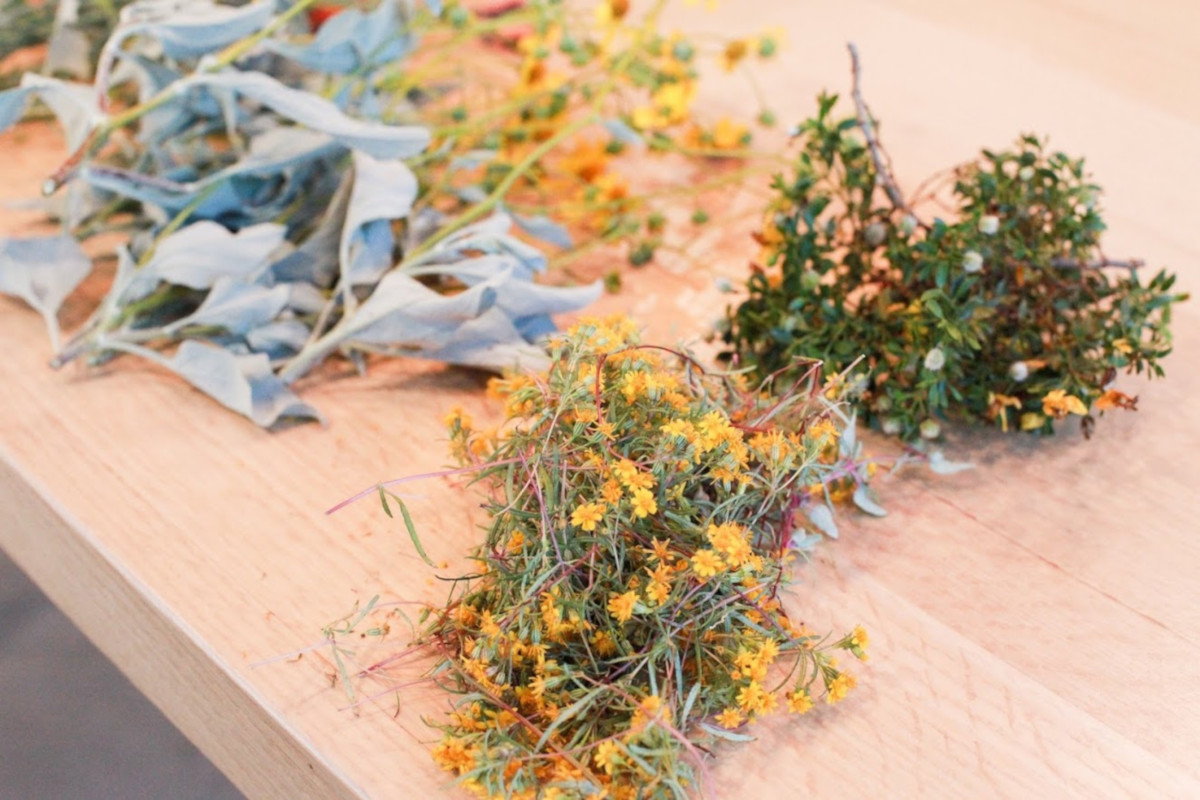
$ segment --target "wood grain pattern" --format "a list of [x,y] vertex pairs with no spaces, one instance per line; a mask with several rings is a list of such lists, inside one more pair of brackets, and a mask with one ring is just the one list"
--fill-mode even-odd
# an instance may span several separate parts
[[[874,646],[853,699],[800,720],[775,719],[762,727],[760,742],[726,750],[712,773],[722,798],[841,794],[875,797],[1200,797],[1200,639],[1198,494],[1200,309],[1192,302],[1179,308],[1169,381],[1126,384],[1142,396],[1142,412],[1103,419],[1091,443],[1069,434],[1050,441],[956,432],[951,452],[979,463],[977,471],[943,479],[912,471],[879,484],[891,514],[881,521],[848,516],[841,537],[800,573],[789,607],[815,629],[867,625]],[[47,370],[48,344],[37,316],[3,299],[0,321],[0,544],[125,672],[251,797],[392,798],[455,795],[425,752],[434,736],[420,719],[447,707],[435,692],[410,690],[349,712],[342,690],[328,688],[328,661],[316,650],[296,662],[254,664],[319,640],[320,626],[365,598],[437,599],[441,592],[398,528],[368,502],[327,519],[324,508],[376,480],[433,469],[444,463],[440,418],[455,403],[486,417],[478,375],[420,363],[385,365],[362,380],[331,370],[300,389],[332,422],[265,435],[149,366],[126,363],[97,373]],[[1026,0],[981,4],[920,0],[829,3],[756,0],[727,4],[712,17],[680,14],[681,25],[725,31],[784,25],[787,48],[762,82],[783,122],[806,115],[819,88],[849,89],[844,41],[856,40],[864,57],[864,87],[903,185],[1026,130],[1052,133],[1054,145],[1086,156],[1106,194],[1110,255],[1137,254],[1180,271],[1183,289],[1195,289],[1200,269],[1195,196],[1200,180],[1200,6],[1190,0],[1143,3]],[[714,273],[738,274],[748,256],[744,223],[704,232],[715,254],[712,273],[657,266],[628,274],[625,294],[603,300],[604,309],[633,309],[659,338],[693,337],[728,301],[712,288]],[[421,486],[411,505],[433,560],[456,564],[480,522],[470,491],[443,479]],[[32,194],[56,155],[41,129],[0,136],[4,160],[0,199]],[[741,86],[719,81],[710,108],[739,108]],[[0,228],[18,230],[33,217],[4,211]]]

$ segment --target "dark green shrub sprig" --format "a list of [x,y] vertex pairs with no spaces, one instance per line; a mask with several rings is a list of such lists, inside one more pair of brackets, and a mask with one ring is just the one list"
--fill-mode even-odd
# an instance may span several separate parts
[[1138,261],[1110,261],[1099,249],[1104,225],[1097,203],[1100,189],[1089,181],[1082,160],[1047,150],[1045,140],[1025,134],[1008,151],[989,151],[945,174],[955,208],[951,220],[922,218],[909,206],[885,167],[873,124],[855,85],[856,116],[834,117],[835,95],[821,95],[817,115],[797,127],[800,149],[791,176],[778,175],[762,233],[762,265],[748,278],[748,298],[728,313],[723,335],[731,350],[725,356],[763,376],[807,367],[805,359],[823,359],[827,373],[839,373],[862,355],[866,372],[855,388],[865,418],[886,432],[910,439],[939,437],[943,419],[981,420],[1002,428],[1052,433],[1054,420],[1078,414],[1088,435],[1098,411],[1136,407],[1136,399],[1111,388],[1118,372],[1164,375],[1159,361],[1171,351],[1169,327],[1171,305],[1188,297],[1171,291],[1176,277],[1164,270],[1145,281]]

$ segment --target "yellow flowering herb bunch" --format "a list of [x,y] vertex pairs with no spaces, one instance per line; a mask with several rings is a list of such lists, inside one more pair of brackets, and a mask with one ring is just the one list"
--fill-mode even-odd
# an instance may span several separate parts
[[705,758],[714,739],[746,740],[737,730],[776,711],[804,714],[817,702],[837,703],[856,683],[837,663],[834,650],[865,660],[868,639],[861,627],[840,638],[819,635],[792,621],[780,600],[794,537],[812,527],[813,489],[840,480],[859,466],[828,456],[843,424],[815,378],[781,400],[747,390],[736,377],[708,375],[684,354],[640,343],[632,323],[619,317],[583,321],[552,342],[553,367],[539,375],[495,379],[491,392],[505,403],[507,421],[500,431],[477,431],[460,411],[448,418],[454,451],[488,494],[486,540],[475,550],[476,574],[459,580],[445,607],[428,612],[422,639],[441,655],[434,678],[460,696],[432,755],[468,788],[485,797],[683,797],[702,791]]
[[[682,202],[695,205],[692,224],[703,224],[708,214],[698,207],[707,188],[742,183],[747,173],[762,168],[746,162],[754,121],[724,117],[707,121],[694,113],[705,61],[750,76],[749,64],[774,58],[782,36],[777,30],[740,38],[688,36],[665,28],[662,19],[668,0],[604,0],[591,6],[551,0],[521,2],[447,3],[437,15],[418,13],[411,24],[423,39],[420,48],[379,82],[390,102],[386,116],[417,117],[429,127],[434,141],[417,169],[428,189],[417,202],[417,211],[450,215],[483,214],[475,209],[502,205],[528,233],[557,247],[553,264],[563,266],[606,244],[623,244],[633,264],[645,264],[666,241],[667,212]],[[689,175],[687,199],[681,200],[677,182],[658,187],[636,177],[646,172],[647,156],[680,158],[673,171]],[[773,125],[773,115],[764,107],[756,124]]]

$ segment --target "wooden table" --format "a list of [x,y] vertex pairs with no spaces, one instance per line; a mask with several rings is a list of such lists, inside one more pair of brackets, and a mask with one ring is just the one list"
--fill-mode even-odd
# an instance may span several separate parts
[[[793,612],[817,629],[866,625],[873,651],[851,700],[802,719],[776,719],[760,728],[760,742],[727,750],[714,770],[723,797],[844,796],[864,797],[1200,797],[1200,530],[1195,472],[1200,463],[1200,303],[1179,308],[1168,380],[1132,387],[1144,410],[1102,420],[1095,439],[960,436],[952,454],[977,461],[980,469],[947,479],[914,470],[878,485],[892,513],[881,521],[845,514],[842,539],[824,548],[788,601]],[[320,640],[320,626],[367,598],[436,600],[444,590],[412,553],[401,530],[369,502],[327,519],[324,508],[377,480],[423,471],[444,463],[440,417],[455,403],[487,415],[477,376],[420,363],[389,365],[368,377],[302,385],[302,393],[326,412],[332,425],[265,434],[149,366],[129,364],[97,374],[46,369],[48,346],[40,320],[13,301],[0,301],[0,544],[132,679],[251,798],[398,798],[455,795],[426,753],[434,735],[420,719],[447,707],[438,693],[414,688],[349,711],[342,688],[329,688],[327,652],[254,666]],[[727,3],[713,18],[692,9],[692,26],[731,31],[776,24],[786,27],[786,50],[763,82],[782,120],[802,118],[819,88],[849,89],[844,41],[856,40],[864,57],[864,85],[903,185],[1027,130],[1053,133],[1052,144],[1085,155],[1107,194],[1108,252],[1171,265],[1193,291],[1200,273],[1200,5],[1194,1],[1022,0],[982,4],[932,0],[827,3],[764,1]],[[628,291],[604,305],[634,309],[656,335],[693,334],[724,305],[708,275],[651,268],[628,275]],[[475,497],[451,481],[430,481],[411,505],[433,559],[454,562],[477,535]],[[54,157],[40,136],[4,137],[4,197],[33,193]],[[748,252],[741,230],[717,235],[721,265],[736,274]],[[740,84],[725,91],[729,109],[743,93]],[[11,231],[27,218],[9,213],[3,223]]]

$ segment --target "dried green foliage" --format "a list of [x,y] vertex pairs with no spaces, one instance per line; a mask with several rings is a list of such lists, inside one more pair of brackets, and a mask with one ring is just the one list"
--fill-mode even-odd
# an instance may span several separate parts
[[834,117],[835,96],[821,96],[818,114],[798,127],[799,151],[792,174],[775,178],[777,197],[769,209],[761,237],[763,266],[749,276],[747,300],[729,311],[724,339],[731,347],[727,357],[761,375],[803,371],[811,358],[838,372],[865,355],[864,373],[854,387],[863,415],[885,431],[909,439],[939,437],[942,419],[983,420],[999,427],[1052,433],[1055,419],[1081,415],[1085,435],[1091,431],[1094,414],[1115,408],[1134,408],[1137,400],[1111,388],[1118,372],[1164,375],[1159,361],[1171,351],[1170,307],[1187,296],[1171,292],[1175,278],[1164,270],[1145,280],[1139,262],[1107,260],[1099,246],[1104,225],[1097,202],[1100,189],[1089,181],[1082,160],[1047,150],[1044,140],[1026,134],[1010,150],[988,151],[947,173],[956,210],[951,220],[921,218],[905,201],[883,164],[874,129],[856,88],[858,116]]
[[485,797],[682,797],[704,788],[703,765],[713,739],[747,740],[735,730],[782,706],[803,715],[821,695],[830,704],[843,698],[855,681],[831,656],[839,649],[865,659],[866,635],[860,627],[840,639],[817,635],[791,620],[778,600],[794,544],[827,524],[829,486],[848,477],[864,486],[868,470],[838,449],[846,422],[821,390],[816,369],[793,393],[767,401],[731,376],[704,375],[689,358],[662,348],[640,345],[627,319],[587,320],[551,343],[553,366],[541,375],[498,380],[491,388],[506,404],[507,420],[500,430],[477,430],[459,410],[448,417],[454,451],[489,495],[486,539],[474,552],[477,572],[460,579],[448,603],[427,617],[422,639],[440,656],[434,679],[460,697],[433,756],[468,788]]

